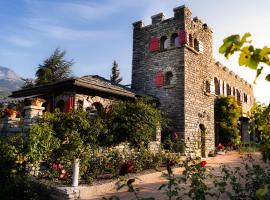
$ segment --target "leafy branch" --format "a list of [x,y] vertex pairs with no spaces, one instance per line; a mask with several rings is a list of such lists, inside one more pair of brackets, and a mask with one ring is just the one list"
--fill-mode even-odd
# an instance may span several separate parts
[[[264,67],[260,65],[265,64],[269,66],[270,66],[270,57],[269,59],[270,51],[270,47],[266,46],[262,48],[256,48],[252,45],[252,41],[247,39],[252,35],[249,33],[245,33],[242,37],[239,35],[232,35],[224,39],[222,45],[219,49],[219,53],[224,54],[224,55],[227,59],[232,55],[237,52],[241,53],[239,55],[238,62],[240,66],[245,66],[253,70],[256,70],[256,76],[254,82],[255,83],[256,83],[256,79],[260,76],[264,68]],[[270,81],[270,74],[266,74],[265,80]]]

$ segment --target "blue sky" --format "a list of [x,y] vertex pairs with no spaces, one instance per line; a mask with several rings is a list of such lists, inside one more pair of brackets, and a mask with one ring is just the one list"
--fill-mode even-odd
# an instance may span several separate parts
[[[246,32],[251,32],[254,44],[258,46],[270,45],[270,14],[269,10],[270,4],[270,0],[262,0],[258,1],[248,0],[183,0],[185,1],[175,0],[11,0],[0,0],[0,22],[1,26],[0,31],[0,65],[8,67],[12,69],[23,77],[33,77],[38,66],[42,61],[52,53],[54,49],[58,47],[67,51],[67,59],[73,59],[75,63],[72,69],[76,76],[91,74],[97,74],[109,78],[111,65],[114,59],[119,63],[121,73],[124,79],[123,84],[130,84],[131,76],[132,42],[132,23],[141,19],[148,25],[150,22],[151,16],[160,12],[164,12],[165,16],[169,18],[173,16],[173,8],[185,4],[190,7],[194,16],[198,16],[204,21],[213,29],[214,49],[214,57],[221,62],[247,80],[252,83],[255,73],[243,67],[238,67],[236,56],[228,61],[218,54],[218,47],[222,44],[222,39],[231,34],[236,33],[242,34]],[[270,101],[270,84],[260,78],[254,86],[255,90],[255,95],[258,100],[266,103]]]

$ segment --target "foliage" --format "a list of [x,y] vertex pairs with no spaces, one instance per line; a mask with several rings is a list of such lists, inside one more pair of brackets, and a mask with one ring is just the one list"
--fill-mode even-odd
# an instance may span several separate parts
[[21,135],[17,134],[19,135],[6,136],[8,137],[2,136],[0,138],[0,182],[7,180],[17,175],[18,174],[23,174],[25,170],[25,166],[27,159],[25,155],[26,150],[24,141]]
[[112,82],[117,84],[121,82],[122,81],[122,77],[120,77],[120,71],[118,65],[116,61],[114,61],[113,64],[111,71],[112,71],[111,80]]
[[4,182],[0,181],[0,195],[2,200],[19,200],[17,199],[24,200],[53,200],[50,196],[50,187],[48,186],[44,183],[40,183],[35,180],[31,179],[32,178],[26,175],[20,174]]
[[[115,178],[120,176],[118,175],[125,175],[128,171],[123,171],[122,167],[128,163],[132,164],[131,165],[131,173],[134,173],[149,169],[158,169],[165,165],[167,159],[174,160],[176,166],[178,166],[181,161],[180,154],[174,154],[167,152],[162,152],[162,151],[154,153],[143,147],[132,151],[125,150],[121,151],[116,149],[106,148],[101,151],[96,151],[92,154],[91,154],[89,163],[87,171],[85,172],[84,179],[90,179],[91,180],[101,178]],[[121,172],[126,172],[122,174]]]
[[163,117],[161,112],[157,109],[155,104],[150,102],[148,99],[138,99],[134,101],[136,102],[131,102],[127,101],[123,102],[118,102],[114,104],[113,108],[109,114],[109,123],[108,127],[111,127],[110,133],[114,143],[129,142],[133,145],[140,146],[142,142],[146,145],[151,141],[155,140],[155,136],[158,125],[162,125],[165,121]]
[[225,145],[226,146],[232,145],[233,146],[238,146],[240,142],[240,137],[238,127],[238,122],[239,118],[241,115],[241,108],[237,103],[233,97],[221,97],[216,101],[215,108],[215,120],[217,124],[219,136],[219,143],[221,143]]
[[[262,72],[264,67],[259,65],[265,64],[269,66],[270,64],[270,60],[269,56],[270,52],[270,48],[267,46],[262,47],[264,48],[255,48],[248,39],[251,35],[250,33],[245,33],[242,38],[240,35],[232,35],[224,39],[223,42],[222,46],[219,48],[219,52],[225,56],[227,58],[228,58],[236,52],[240,53],[239,57],[238,62],[240,66],[245,66],[249,68],[257,71],[256,77],[254,81],[255,82],[257,77],[261,75]],[[264,78],[268,81],[270,81],[270,74],[269,74]]]
[[263,160],[268,161],[266,160],[270,160],[270,144],[269,146],[270,138],[270,104],[267,106],[263,106],[265,105],[255,103],[252,108],[251,111],[251,121],[250,119],[251,126],[249,127],[250,131],[250,133],[256,136],[259,140],[261,144],[261,148],[260,149],[262,153],[263,157]]
[[73,61],[66,61],[64,57],[65,57],[66,52],[62,51],[58,48],[57,48],[50,57],[44,60],[43,64],[41,64],[36,72],[37,79],[36,80],[36,85],[42,85],[61,80],[65,79],[70,77],[71,71],[70,67],[73,65]]
[[264,142],[270,141],[270,104],[267,106],[265,106],[261,104],[255,103],[252,108],[251,111],[251,118],[250,123],[253,125],[250,127],[250,131],[251,133],[256,135],[262,141],[266,141]]
[[28,88],[35,86],[35,81],[32,79],[27,78],[25,79],[21,79],[25,82],[24,83],[22,87],[23,89]]

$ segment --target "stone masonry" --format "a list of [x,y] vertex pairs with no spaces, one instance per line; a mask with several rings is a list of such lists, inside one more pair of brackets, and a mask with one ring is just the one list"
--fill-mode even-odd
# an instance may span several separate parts
[[172,128],[185,142],[189,149],[197,149],[196,153],[205,156],[215,148],[214,103],[217,96],[222,95],[226,96],[229,95],[234,96],[239,103],[243,108],[243,116],[247,116],[254,100],[252,86],[237,75],[230,71],[224,66],[214,60],[212,49],[212,30],[202,20],[196,17],[192,18],[191,10],[183,5],[174,9],[174,17],[165,20],[162,13],[152,16],[152,24],[145,26],[142,21],[134,22],[133,38],[132,89],[157,97],[160,101],[160,109],[167,113],[172,122]]

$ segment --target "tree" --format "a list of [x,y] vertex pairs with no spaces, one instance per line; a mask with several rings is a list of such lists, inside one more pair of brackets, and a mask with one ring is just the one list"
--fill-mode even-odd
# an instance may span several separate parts
[[36,85],[42,85],[61,80],[69,78],[71,74],[71,69],[70,69],[73,64],[73,60],[67,61],[64,59],[66,52],[62,51],[58,48],[57,48],[50,57],[44,60],[43,64],[39,65],[39,67],[36,73],[37,78],[36,81]]
[[[224,39],[222,45],[219,49],[219,51],[222,55],[223,53],[226,58],[228,58],[236,52],[240,52],[238,61],[240,66],[245,66],[257,71],[256,76],[254,83],[256,82],[256,78],[261,74],[264,68],[263,66],[258,67],[260,66],[258,65],[265,64],[269,66],[270,66],[270,57],[269,59],[270,51],[270,47],[266,46],[262,48],[255,48],[252,44],[251,46],[251,41],[246,40],[252,35],[249,33],[245,33],[243,37],[239,35],[232,35]],[[267,74],[265,78],[268,81],[270,81],[270,74]]]
[[25,82],[24,83],[22,87],[24,89],[25,88],[29,88],[35,86],[35,81],[32,79],[27,78],[25,79],[21,79]]
[[217,101],[215,105],[215,121],[218,129],[219,137],[219,142],[225,145],[237,146],[239,144],[240,140],[240,136],[238,126],[238,122],[239,118],[241,115],[241,108],[237,103],[234,98],[230,96],[231,97],[220,97]]
[[113,62],[112,71],[111,80],[113,83],[117,83],[117,84],[121,82],[122,81],[122,77],[120,77],[120,71],[118,65],[116,61]]

